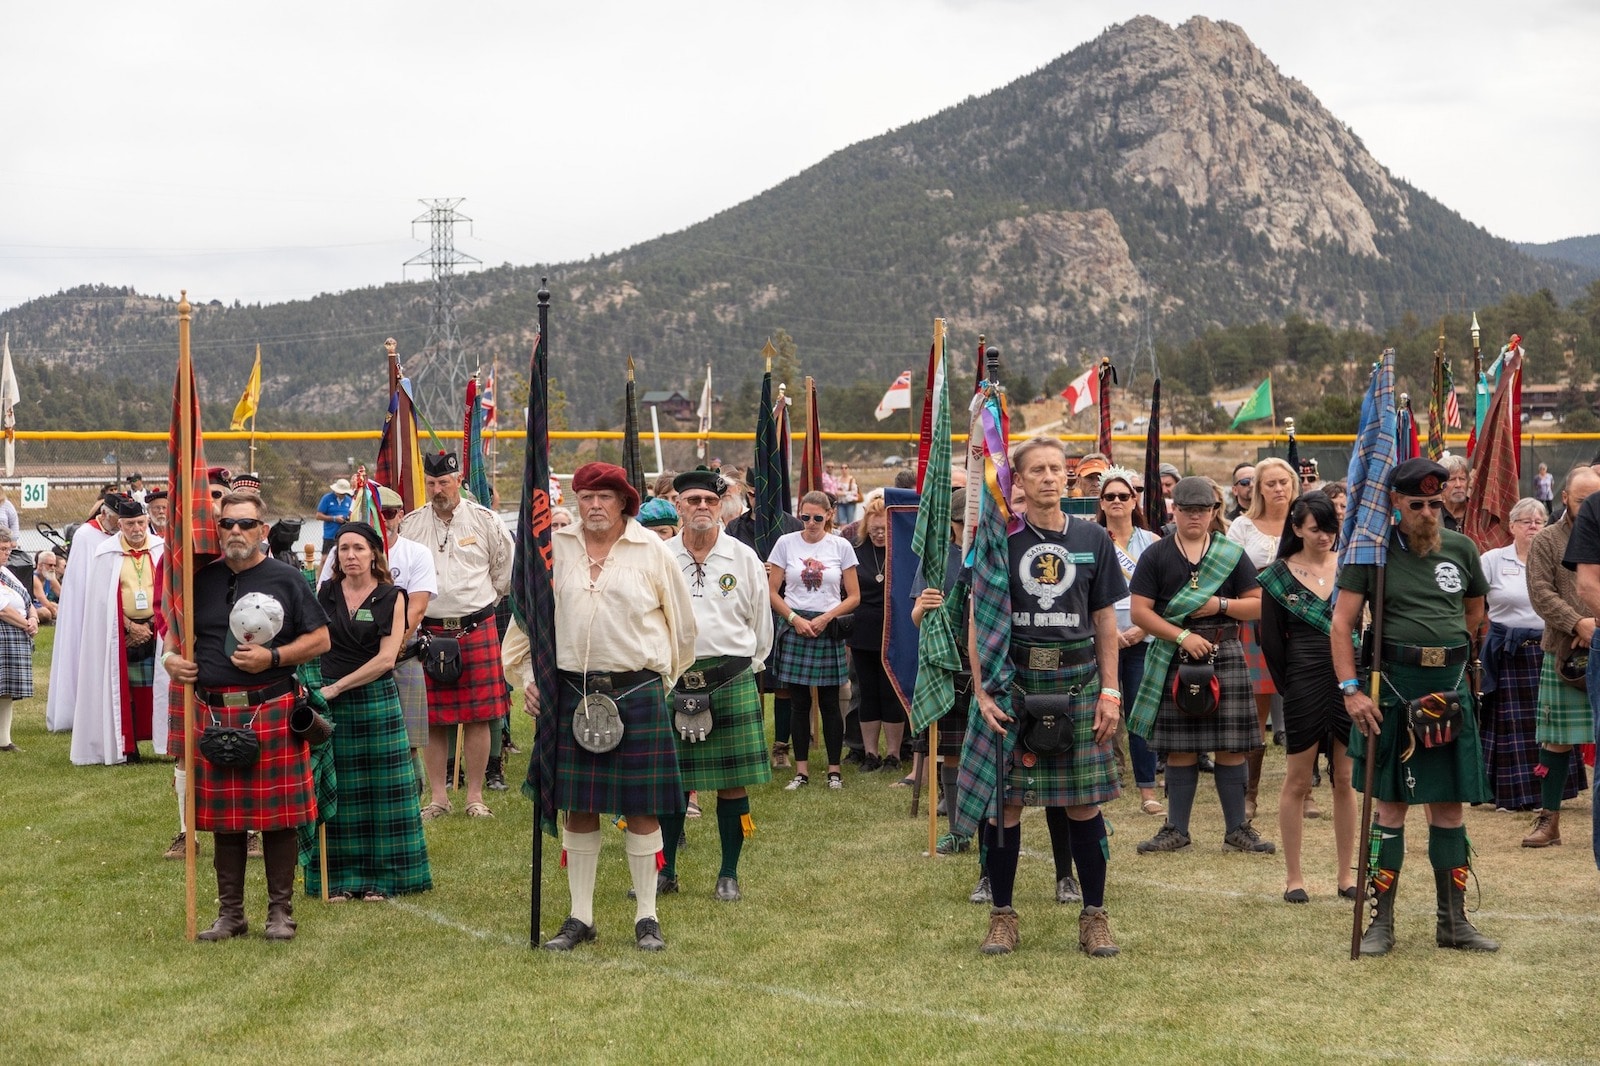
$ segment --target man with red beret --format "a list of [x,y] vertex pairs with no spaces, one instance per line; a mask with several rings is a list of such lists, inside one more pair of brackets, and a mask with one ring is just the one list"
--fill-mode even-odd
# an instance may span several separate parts
[[[554,810],[566,811],[563,839],[572,911],[546,949],[565,952],[596,938],[593,899],[601,842],[599,812],[621,812],[626,818],[625,848],[636,898],[636,947],[655,952],[666,947],[656,914],[657,858],[663,844],[659,818],[686,810],[667,692],[694,660],[697,628],[687,585],[666,543],[631,519],[641,502],[621,467],[593,462],[578,469],[572,477],[580,521],[554,532],[551,539],[559,679],[557,704],[536,734],[540,781],[553,784],[542,796],[540,818],[553,820]],[[524,701],[530,714],[540,714],[535,687],[527,686]]]

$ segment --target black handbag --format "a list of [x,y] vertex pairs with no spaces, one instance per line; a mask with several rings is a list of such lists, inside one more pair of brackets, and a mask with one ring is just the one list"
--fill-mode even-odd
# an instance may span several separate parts
[[1020,743],[1029,751],[1040,756],[1060,756],[1072,752],[1074,739],[1072,713],[1076,692],[1044,694],[1028,694],[1017,688],[1012,689],[1013,713],[1018,722]]
[[1556,671],[1561,681],[1581,692],[1587,692],[1587,671],[1590,652],[1587,647],[1580,647],[1572,651],[1560,661]]
[[260,758],[260,741],[252,727],[255,720],[255,715],[242,727],[223,727],[216,715],[212,712],[210,725],[205,728],[198,741],[198,749],[208,762],[215,766],[228,769],[244,769],[254,765]]
[[854,630],[854,613],[837,616],[829,621],[824,629],[824,636],[829,639],[843,641],[851,637]]
[[1177,655],[1171,693],[1175,706],[1186,716],[1198,718],[1209,717],[1217,712],[1220,706],[1220,683],[1215,670],[1215,652],[1208,654],[1204,659],[1194,660],[1180,649]]
[[437,683],[445,685],[455,684],[462,675],[463,667],[460,645],[458,638],[428,633],[426,643],[420,648],[419,657],[424,673]]

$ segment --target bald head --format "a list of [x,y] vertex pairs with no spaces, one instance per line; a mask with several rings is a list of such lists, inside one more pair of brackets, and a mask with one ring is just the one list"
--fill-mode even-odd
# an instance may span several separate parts
[[1593,467],[1576,467],[1567,474],[1561,497],[1568,521],[1572,521],[1588,496],[1600,488],[1600,474]]

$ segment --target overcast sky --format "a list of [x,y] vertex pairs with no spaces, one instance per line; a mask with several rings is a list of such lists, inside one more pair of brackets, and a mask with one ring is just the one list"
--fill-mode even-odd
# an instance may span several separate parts
[[1248,0],[1070,3],[1064,0],[829,0],[783,5],[749,2],[553,2],[187,4],[87,2],[7,5],[0,15],[0,310],[75,284],[98,282],[199,299],[269,303],[429,274],[401,263],[427,248],[419,198],[464,197],[457,248],[490,264],[561,262],[601,254],[685,227],[759,193],[840,149],[1014,80],[1141,12],[1176,24],[1197,13],[1238,23],[1283,72],[1300,80],[1394,172],[1500,237],[1538,242],[1600,232],[1600,5],[1589,0],[1450,3]]

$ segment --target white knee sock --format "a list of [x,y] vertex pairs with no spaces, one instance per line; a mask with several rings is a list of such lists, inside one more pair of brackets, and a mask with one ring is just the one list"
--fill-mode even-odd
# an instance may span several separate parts
[[9,746],[12,742],[11,731],[13,715],[13,699],[9,697],[0,698],[0,747]]
[[177,799],[178,817],[178,822],[180,829],[180,833],[185,833],[187,829],[185,818],[185,807],[186,773],[182,768],[174,769],[174,786]]
[[568,881],[571,898],[571,916],[590,926],[594,924],[593,901],[602,837],[598,830],[582,833],[563,830],[563,846],[566,852]]
[[625,834],[627,857],[636,897],[636,920],[656,917],[657,873],[657,856],[662,850],[663,841],[662,832],[658,829],[648,834],[637,834],[630,832]]

